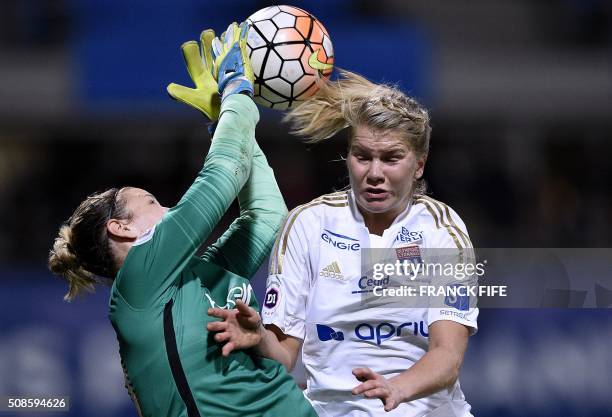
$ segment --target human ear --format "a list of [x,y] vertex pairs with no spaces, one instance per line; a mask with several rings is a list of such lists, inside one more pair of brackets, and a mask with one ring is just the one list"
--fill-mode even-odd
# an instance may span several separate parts
[[110,219],[107,223],[107,229],[109,233],[120,238],[135,239],[139,236],[136,230],[128,224],[126,224],[117,219]]
[[417,168],[415,172],[415,179],[419,179],[423,176],[425,164],[425,158],[419,158],[417,161]]

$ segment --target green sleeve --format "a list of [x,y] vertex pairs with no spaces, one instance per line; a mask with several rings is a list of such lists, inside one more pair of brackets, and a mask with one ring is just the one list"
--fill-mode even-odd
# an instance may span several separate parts
[[144,242],[137,242],[131,249],[116,279],[116,287],[127,302],[133,306],[145,306],[163,297],[165,292],[174,282],[202,244],[210,234],[248,179],[251,171],[255,128],[259,118],[258,110],[252,99],[244,95],[232,95],[223,101],[219,122],[203,167],[196,179],[176,206],[172,208],[154,228]]
[[227,270],[246,278],[251,278],[269,255],[275,240],[279,228],[287,213],[287,209],[275,179],[273,171],[259,146],[255,143],[251,173],[245,185],[238,195],[240,207],[240,215],[218,241],[208,248],[203,256],[205,260],[214,262]]

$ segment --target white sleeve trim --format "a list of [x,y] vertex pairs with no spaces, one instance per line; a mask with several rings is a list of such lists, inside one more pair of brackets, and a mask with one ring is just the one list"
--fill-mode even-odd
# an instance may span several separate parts
[[442,308],[431,308],[428,317],[428,326],[437,321],[446,320],[456,322],[464,325],[468,328],[470,336],[476,334],[478,329],[477,322],[477,317],[479,312],[479,308],[472,308],[464,312],[451,308],[452,309]]
[[151,240],[154,234],[156,226],[153,226],[152,228],[148,230],[143,234],[134,242],[133,246],[135,246],[143,244]]

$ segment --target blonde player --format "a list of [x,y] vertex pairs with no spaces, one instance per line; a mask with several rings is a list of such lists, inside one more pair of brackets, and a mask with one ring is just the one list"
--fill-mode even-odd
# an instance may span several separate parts
[[[382,283],[361,275],[362,248],[411,248],[414,252],[426,248],[470,248],[471,244],[464,224],[457,214],[445,204],[424,196],[421,181],[429,147],[430,131],[428,112],[396,88],[374,84],[355,74],[346,72],[340,80],[327,84],[315,97],[291,112],[288,117],[296,133],[317,140],[330,137],[346,127],[350,128],[347,164],[350,181],[350,190],[322,196],[290,212],[273,252],[263,309],[262,340],[257,347],[261,355],[278,360],[292,370],[301,349],[307,376],[306,396],[320,416],[471,416],[469,406],[457,380],[470,334],[476,331],[478,310],[452,301],[434,308],[404,308],[364,305],[361,297]],[[227,320],[215,328],[225,341],[241,334],[232,317],[214,312]],[[252,320],[256,322],[257,314],[252,310]]]

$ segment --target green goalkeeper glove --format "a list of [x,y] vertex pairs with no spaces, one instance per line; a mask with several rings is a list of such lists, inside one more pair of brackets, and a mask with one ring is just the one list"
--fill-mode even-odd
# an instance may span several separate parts
[[220,111],[220,102],[217,83],[212,73],[215,71],[213,58],[211,54],[213,38],[215,40],[215,32],[211,29],[207,29],[201,33],[200,39],[201,49],[196,41],[188,41],[181,46],[182,53],[190,76],[196,87],[195,89],[172,83],[167,86],[167,92],[173,98],[189,105],[204,113],[212,122],[218,119]]

